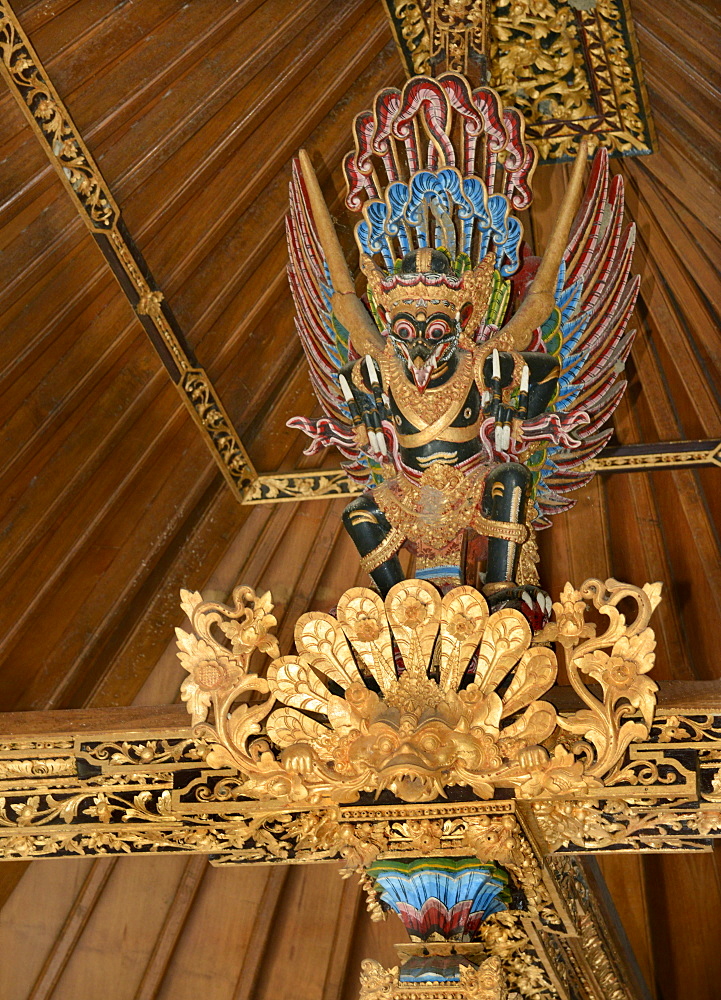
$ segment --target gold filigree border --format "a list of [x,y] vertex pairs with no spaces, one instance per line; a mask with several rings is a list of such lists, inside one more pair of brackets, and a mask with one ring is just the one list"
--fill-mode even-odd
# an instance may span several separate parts
[[206,372],[200,368],[185,343],[177,321],[145,262],[124,227],[119,209],[104,178],[30,42],[8,0],[0,0],[0,71],[80,215],[108,261],[119,284],[147,333],[163,364],[231,489],[241,501],[256,477],[252,463]]
[[[711,466],[721,467],[721,441],[713,439],[705,441],[662,442],[655,444],[608,449],[581,467],[595,473],[642,472]],[[284,503],[356,495],[363,491],[349,480],[342,469],[322,469],[324,470],[282,473],[259,473],[242,502],[248,504]]]

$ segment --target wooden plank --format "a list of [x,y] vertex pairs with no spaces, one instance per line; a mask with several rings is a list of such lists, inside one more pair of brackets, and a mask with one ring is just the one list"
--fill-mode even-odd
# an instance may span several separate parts
[[244,961],[232,1000],[251,1000],[255,994],[255,987],[268,970],[264,963],[265,956],[269,941],[273,935],[280,908],[290,876],[290,868],[273,866],[268,872],[265,891],[263,895],[263,905],[254,921],[250,938],[246,948]]
[[93,913],[70,956],[53,994],[53,1000],[76,1000],[80,997],[102,997],[106,1000],[126,1000],[134,995],[166,920],[187,864],[187,859],[181,856],[169,857],[141,857],[131,859],[132,870],[121,858],[115,866],[103,892],[97,902]]
[[75,898],[67,918],[26,1000],[49,1000],[88,921],[91,917],[96,904],[103,891],[115,864],[116,859],[99,859],[93,861],[89,872],[78,894]]
[[654,917],[651,929],[654,964],[659,995],[670,1000],[717,1000],[719,983],[721,979],[721,949],[717,946],[721,936],[721,899],[714,875],[714,859],[712,854],[643,855],[648,906]]
[[203,879],[208,867],[207,858],[200,856],[189,858],[162,927],[155,941],[154,947],[140,983],[135,993],[135,1000],[153,1000],[157,996],[167,969]]
[[52,861],[33,862],[27,866],[27,875],[4,904],[0,915],[0,994],[4,1000],[26,1000],[72,909],[75,901],[94,863],[91,859],[74,859],[60,865]]
[[187,731],[189,718],[184,704],[162,706],[118,707],[48,711],[0,712],[0,733],[4,739],[41,737],[45,735],[59,736],[64,735],[72,736],[86,733],[131,731],[136,732],[150,731],[159,729],[176,730],[181,734]]
[[272,915],[275,903],[282,899],[285,866],[209,867],[174,953],[158,995],[158,1000],[196,1000],[200,996],[210,997],[214,1000],[233,1000],[246,957],[254,956],[263,937],[257,930],[257,925]]
[[341,1000],[346,974],[346,970],[353,943],[359,913],[365,904],[364,894],[357,883],[355,877],[351,876],[345,880],[343,891],[341,895],[335,927],[333,944],[330,953],[321,1000]]

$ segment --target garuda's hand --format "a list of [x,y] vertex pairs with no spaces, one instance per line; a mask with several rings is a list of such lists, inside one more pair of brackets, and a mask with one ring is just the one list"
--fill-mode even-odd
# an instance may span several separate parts
[[350,369],[341,372],[339,376],[340,387],[348,406],[359,446],[365,450],[383,459],[388,457],[388,449],[383,428],[383,422],[389,419],[377,368],[371,357],[367,354],[360,363],[364,382],[369,388],[364,392],[358,391],[353,384]]

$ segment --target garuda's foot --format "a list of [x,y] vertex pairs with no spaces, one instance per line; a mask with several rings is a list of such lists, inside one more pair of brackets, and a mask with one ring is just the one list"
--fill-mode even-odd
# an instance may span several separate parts
[[485,594],[491,613],[506,608],[511,608],[519,611],[526,617],[533,632],[540,631],[549,620],[552,607],[552,602],[550,596],[540,588],[532,586],[520,586],[510,585],[490,594]]

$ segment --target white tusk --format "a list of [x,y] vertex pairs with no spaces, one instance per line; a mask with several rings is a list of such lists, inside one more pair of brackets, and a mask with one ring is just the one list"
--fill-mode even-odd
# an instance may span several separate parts
[[342,393],[347,403],[353,400],[353,395],[346,378],[342,373],[339,377],[339,382]]
[[503,428],[501,424],[496,424],[494,430],[494,436],[495,450],[499,452],[503,451],[502,446]]
[[374,364],[370,355],[366,355],[365,358],[366,366],[368,374],[370,380],[373,385],[378,384],[378,377],[376,369]]
[[520,386],[520,392],[524,393],[528,393],[529,383],[529,370],[528,366],[524,364],[522,371]]
[[498,350],[494,348],[492,355],[492,379],[500,379],[501,374],[500,363],[500,359]]

